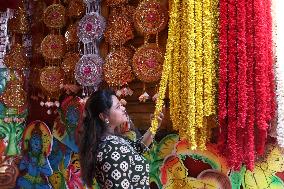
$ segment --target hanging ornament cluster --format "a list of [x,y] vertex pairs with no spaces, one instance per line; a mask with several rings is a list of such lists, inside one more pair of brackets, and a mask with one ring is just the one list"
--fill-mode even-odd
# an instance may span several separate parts
[[64,56],[61,65],[61,67],[65,74],[65,84],[60,87],[64,89],[65,89],[66,93],[76,92],[74,91],[69,89],[68,86],[72,86],[72,88],[78,88],[74,75],[75,67],[80,58],[80,52],[79,54],[80,46],[78,46],[79,40],[79,36],[82,34],[77,34],[78,31],[79,21],[83,16],[85,14],[86,6],[83,0],[77,0],[71,1],[71,0],[67,2],[66,14],[68,19],[67,20],[66,25],[67,25],[65,33],[65,41],[67,54],[66,52]]
[[78,24],[77,33],[79,41],[83,43],[83,55],[76,64],[74,72],[76,81],[83,87],[83,91],[82,96],[89,96],[92,92],[97,90],[99,86],[102,81],[102,67],[104,62],[102,58],[100,57],[99,53],[98,44],[102,36],[105,29],[106,25],[104,17],[100,13],[100,1],[94,2],[86,2],[87,12],[85,16],[80,20]]
[[103,68],[104,72],[104,79],[108,85],[115,88],[118,97],[131,96],[133,92],[128,85],[134,78],[132,71],[131,65],[133,54],[133,50],[125,45],[130,40],[134,38],[133,17],[134,7],[128,4],[127,0],[118,1],[106,1],[106,5],[110,7],[110,13],[107,20],[107,25],[106,29],[104,33],[105,40],[109,43],[111,51],[106,57],[106,61]]
[[[164,53],[160,48],[158,42],[158,33],[165,29],[167,25],[168,17],[167,11],[165,7],[162,3],[157,0],[143,0],[138,6],[135,10],[133,15],[134,25],[137,31],[144,35],[144,45],[143,45],[137,49],[133,57],[132,68],[133,66],[133,71],[138,79],[144,82],[148,83],[152,82],[156,82],[160,80],[162,72],[162,67],[164,59]],[[144,85],[142,94],[139,98],[139,102],[144,102],[151,97],[146,93],[145,83]],[[148,42],[150,35],[156,35],[156,43],[150,43]]]
[[24,89],[24,82],[26,78],[26,72],[29,66],[29,61],[26,50],[22,44],[22,41],[17,40],[20,38],[24,40],[24,35],[28,33],[29,28],[25,6],[23,1],[21,1],[18,9],[14,11],[13,17],[8,20],[7,24],[8,30],[11,35],[11,47],[4,56],[4,64],[7,69],[3,73],[6,79],[5,87],[2,92],[2,94],[0,98],[4,105],[11,110],[11,113],[19,114],[23,111],[26,104],[26,93]]
[[[166,52],[157,100],[154,117],[157,118],[158,114],[162,111],[163,103],[167,86],[169,86],[170,110],[170,114],[173,124],[173,129],[178,130],[181,137],[187,139],[190,144],[192,149],[205,149],[207,140],[209,139],[210,129],[211,125],[207,124],[208,117],[215,113],[215,83],[216,79],[215,72],[215,63],[217,59],[216,52],[216,46],[213,42],[217,35],[213,29],[217,28],[218,8],[218,0],[211,1],[207,0],[203,1],[187,0],[183,1],[179,0],[170,1],[170,15],[168,36],[166,48]],[[155,134],[158,124],[157,119],[153,119],[152,122],[151,132]]]
[[220,147],[227,157],[230,165],[233,169],[239,169],[244,163],[249,170],[254,168],[255,155],[264,153],[266,139],[269,126],[275,114],[275,107],[274,80],[272,52],[272,30],[271,7],[271,1],[251,0],[247,1],[243,0],[238,1],[222,0],[220,3],[220,26],[219,47],[220,51],[219,68],[219,82],[218,115],[220,127],[220,135],[219,139]]
[[[39,78],[40,86],[45,95],[46,100],[45,102],[41,101],[39,105],[43,106],[43,104],[48,108],[47,113],[50,114],[52,113],[51,109],[56,103],[61,91],[60,88],[64,81],[64,73],[60,66],[63,58],[65,54],[66,50],[65,38],[61,33],[62,28],[66,25],[66,10],[64,6],[59,2],[55,1],[45,9],[43,13],[43,21],[46,26],[50,32],[42,41],[40,46],[41,50],[41,53],[45,60],[45,67],[39,70]],[[53,112],[56,113],[56,111]]]

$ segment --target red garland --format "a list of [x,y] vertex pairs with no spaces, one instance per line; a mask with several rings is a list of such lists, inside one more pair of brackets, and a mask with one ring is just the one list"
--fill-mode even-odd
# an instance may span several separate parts
[[229,22],[228,41],[228,49],[229,47],[228,56],[228,111],[228,162],[230,166],[234,169],[238,168],[238,164],[239,164],[237,156],[238,156],[237,151],[236,135],[237,117],[237,103],[236,105],[237,99],[237,66],[236,57],[237,53],[236,42],[237,35],[236,28],[237,30],[236,15],[237,17],[236,12],[235,0],[228,0],[228,17]]
[[253,18],[253,0],[247,0],[246,5],[246,38],[247,46],[246,44],[247,60],[247,65],[248,63],[247,72],[247,91],[248,95],[247,104],[247,115],[246,126],[247,134],[245,140],[245,144],[244,148],[245,154],[244,162],[249,170],[253,170],[254,164],[255,155],[254,152],[255,152],[254,145],[254,130],[255,114],[254,116],[255,110],[255,101],[254,80],[254,57],[253,59],[254,53],[254,43],[253,26],[254,22]]
[[259,130],[258,135],[256,142],[256,151],[259,155],[264,153],[264,146],[266,137],[266,133],[268,126],[266,118],[268,113],[267,108],[268,107],[267,102],[268,97],[267,88],[268,84],[267,55],[266,36],[267,38],[266,28],[267,30],[266,23],[265,4],[263,4],[263,0],[254,0],[254,12],[255,20],[254,18],[255,23],[254,32],[255,36],[254,40],[255,44],[255,49],[254,53],[255,61],[255,83],[256,105],[256,113],[255,111],[257,129]]
[[244,160],[244,153],[245,155],[244,146],[244,140],[247,136],[246,135],[246,128],[247,106],[247,67],[246,44],[246,13],[245,0],[236,0],[237,14],[237,62],[238,68],[237,91],[237,110],[238,114],[237,121],[237,128],[238,126],[237,133],[238,137],[237,144],[238,159],[238,163],[235,167],[239,170],[241,167],[242,163]]
[[219,22],[220,33],[219,31],[219,86],[218,107],[218,117],[220,128],[220,132],[218,140],[219,141],[220,149],[222,152],[225,148],[226,150],[227,132],[227,125],[226,121],[227,111],[227,79],[227,31],[228,24],[227,5],[227,0],[220,0],[219,5],[220,9]]

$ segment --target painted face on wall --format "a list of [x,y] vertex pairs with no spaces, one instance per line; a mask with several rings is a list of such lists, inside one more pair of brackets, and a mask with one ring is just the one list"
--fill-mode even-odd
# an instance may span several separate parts
[[33,135],[30,140],[30,145],[32,153],[33,152],[40,153],[42,150],[42,141],[40,136],[38,135]]
[[276,172],[280,172],[284,171],[284,157],[280,150],[276,147],[271,151],[271,152],[268,157],[267,161],[268,167],[268,169],[272,170]]
[[179,161],[170,168],[170,173],[171,171],[172,178],[179,179],[188,177],[187,176],[187,170],[181,161],[180,159]]

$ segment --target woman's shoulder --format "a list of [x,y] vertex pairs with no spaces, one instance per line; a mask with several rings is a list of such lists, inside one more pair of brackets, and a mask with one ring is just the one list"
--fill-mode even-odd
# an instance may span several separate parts
[[[116,149],[114,147],[126,146],[127,145],[127,141],[123,138],[118,136],[110,135],[102,138],[101,137],[101,141],[99,145],[99,150],[106,149],[107,147],[108,151],[111,151],[112,149]],[[105,152],[107,151],[105,150],[104,150]]]

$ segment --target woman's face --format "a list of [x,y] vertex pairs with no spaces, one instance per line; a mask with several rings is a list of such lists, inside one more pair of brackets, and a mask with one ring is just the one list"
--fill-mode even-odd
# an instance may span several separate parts
[[113,103],[111,108],[110,109],[108,117],[109,123],[111,127],[115,128],[123,123],[128,121],[128,117],[126,111],[125,112],[125,107],[121,105],[121,104],[117,97],[113,95],[112,98]]

